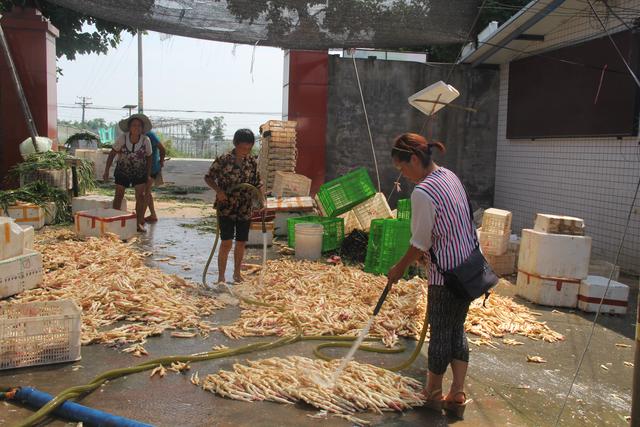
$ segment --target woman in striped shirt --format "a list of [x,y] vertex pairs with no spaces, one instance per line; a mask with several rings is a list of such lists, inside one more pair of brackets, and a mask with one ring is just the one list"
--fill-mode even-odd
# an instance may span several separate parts
[[[445,271],[457,266],[465,260],[477,245],[475,230],[471,221],[468,200],[464,189],[458,177],[448,169],[438,166],[432,159],[432,150],[434,146],[443,153],[444,147],[440,142],[428,142],[419,134],[407,133],[397,137],[391,153],[394,164],[406,179],[416,184],[411,196],[412,213],[411,226],[412,236],[409,249],[402,259],[389,271],[388,280],[393,284],[399,280],[409,266],[433,250],[440,268]],[[444,284],[444,279],[432,261],[429,268],[429,283],[428,302],[430,333],[428,353],[428,375],[425,390],[426,406],[438,410],[444,409],[461,417],[468,402],[464,390],[464,383],[469,357],[468,345],[464,330],[464,325],[470,302],[457,298]],[[451,364],[453,379],[448,395],[442,396],[443,375]]]

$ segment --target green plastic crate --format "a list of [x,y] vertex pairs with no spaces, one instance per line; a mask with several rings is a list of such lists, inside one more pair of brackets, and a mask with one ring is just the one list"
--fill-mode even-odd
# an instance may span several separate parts
[[334,180],[328,182],[322,185],[317,194],[323,210],[327,216],[334,217],[343,214],[347,212],[357,205],[367,200],[377,194],[366,168],[359,168],[351,172]]
[[387,274],[391,268],[404,256],[409,247],[411,238],[410,221],[395,219],[377,219],[372,221],[370,231],[364,270],[367,272],[377,274]]
[[323,234],[322,247],[323,252],[334,250],[340,247],[344,238],[344,218],[334,218],[315,216],[304,216],[306,217],[290,218],[287,220],[288,232],[288,246],[295,249],[295,225],[299,223],[317,223],[322,225],[324,230]]
[[397,219],[411,220],[411,200],[409,199],[399,199],[397,205]]

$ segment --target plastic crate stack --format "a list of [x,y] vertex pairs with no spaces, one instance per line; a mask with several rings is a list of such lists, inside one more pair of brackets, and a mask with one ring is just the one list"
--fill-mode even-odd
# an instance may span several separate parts
[[[516,289],[516,294],[538,304],[557,307],[577,308],[583,281],[588,278],[590,260],[591,238],[584,235],[584,224],[583,219],[556,215],[537,214],[534,229],[523,229],[521,238]],[[591,291],[605,290],[596,283],[584,285],[588,300]]]
[[33,250],[34,230],[32,226],[22,226],[9,217],[0,217],[0,298],[5,298],[39,286],[42,282],[43,276],[43,264],[41,254]]
[[397,263],[407,251],[409,247],[411,235],[411,228],[410,221],[401,219],[375,219],[371,223],[366,257],[364,271],[375,274],[387,274],[391,267]]
[[512,215],[509,211],[491,208],[484,212],[482,220],[482,227],[478,230],[480,246],[484,255],[496,274],[501,275],[508,275],[515,273],[515,265],[516,253],[509,250],[509,245],[511,230]]
[[294,172],[297,160],[296,137],[296,121],[286,121],[270,120],[261,126],[261,147],[258,160],[258,165],[261,176],[265,183],[267,192],[272,191],[275,183],[276,171],[288,172]]

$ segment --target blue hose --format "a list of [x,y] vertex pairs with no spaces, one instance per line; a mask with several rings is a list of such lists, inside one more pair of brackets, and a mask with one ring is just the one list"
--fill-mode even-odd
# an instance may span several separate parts
[[[54,410],[51,414],[70,420],[85,423],[92,426],[105,427],[153,427],[153,426],[97,410],[69,401],[66,401]],[[21,387],[16,393],[14,399],[37,410],[53,399],[53,396],[30,387]]]

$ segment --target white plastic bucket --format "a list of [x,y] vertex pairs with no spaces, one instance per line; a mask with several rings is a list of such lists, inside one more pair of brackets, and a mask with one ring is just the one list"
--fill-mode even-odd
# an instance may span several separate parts
[[299,223],[295,225],[295,256],[297,259],[316,260],[320,258],[322,254],[322,244],[324,229],[321,224],[307,223]]

